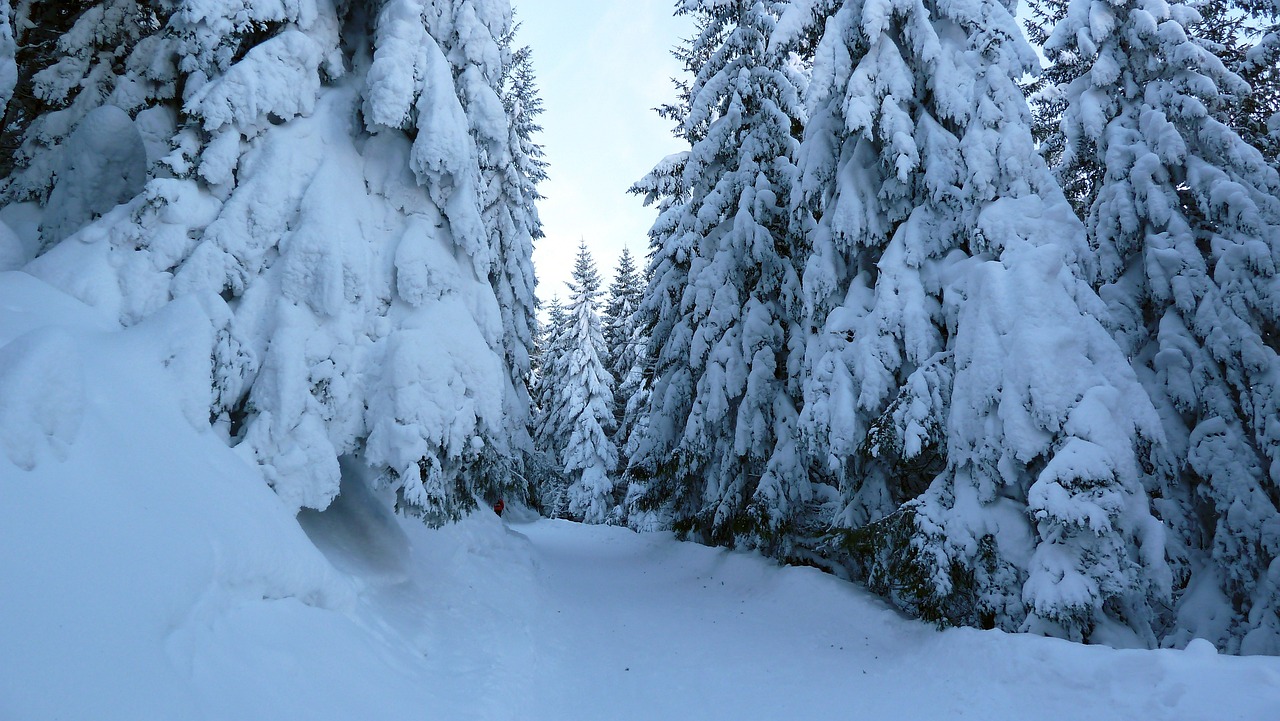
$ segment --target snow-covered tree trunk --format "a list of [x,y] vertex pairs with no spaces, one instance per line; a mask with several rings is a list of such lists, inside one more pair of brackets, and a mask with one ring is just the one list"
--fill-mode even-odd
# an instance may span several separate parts
[[[1114,333],[1158,406],[1181,472],[1180,483],[1162,488],[1161,514],[1177,533],[1170,552],[1178,561],[1179,581],[1220,587],[1220,612],[1210,611],[1203,592],[1180,611],[1174,644],[1201,635],[1232,651],[1280,653],[1280,412],[1280,358],[1276,336],[1280,323],[1280,181],[1274,168],[1227,124],[1228,104],[1248,95],[1249,87],[1188,31],[1201,19],[1192,7],[1175,3],[1109,3],[1074,0],[1049,42],[1050,49],[1082,57],[1081,72],[1060,87],[1067,103],[1062,127],[1067,155],[1084,154],[1102,170],[1088,218],[1091,240],[1102,263],[1102,296],[1111,307]],[[1213,559],[1205,568],[1197,550],[1206,546]],[[1235,614],[1229,625],[1211,619]]]
[[1082,227],[1032,144],[1028,106],[1016,81],[1037,64],[1005,3],[983,0],[927,6],[898,0],[804,0],[791,5],[774,43],[796,48],[818,33],[793,223],[813,241],[803,277],[806,323],[812,330],[806,353],[803,428],[809,449],[844,490],[836,524],[850,529],[854,567],[899,605],[933,620],[1090,638],[1118,620],[1152,643],[1150,600],[1168,594],[1161,527],[1151,518],[1144,486],[1161,433],[1156,416],[1120,350],[1101,325],[1106,310],[1089,286],[1095,272]]
[[133,325],[181,298],[196,297],[210,318],[211,388],[198,389],[216,429],[264,474],[287,506],[324,508],[339,490],[339,456],[358,456],[396,489],[402,509],[436,522],[458,516],[484,497],[512,490],[519,458],[520,386],[529,338],[503,316],[495,276],[512,286],[531,287],[532,271],[522,236],[485,219],[486,175],[502,176],[511,163],[509,118],[499,97],[502,63],[501,40],[509,31],[510,11],[506,1],[387,0],[370,6],[312,0],[244,4],[186,0],[150,3],[108,0],[87,4],[58,42],[65,56],[32,76],[36,93],[48,107],[27,123],[16,169],[5,181],[6,202],[43,216],[38,229],[48,250],[26,269]]

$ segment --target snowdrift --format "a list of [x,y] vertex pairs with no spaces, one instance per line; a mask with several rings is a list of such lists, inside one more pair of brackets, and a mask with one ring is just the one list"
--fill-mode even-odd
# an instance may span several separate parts
[[[424,605],[450,598],[439,589],[463,585],[438,558],[481,551],[495,567],[516,562],[517,573],[504,573],[514,597],[526,596],[517,580],[529,577],[528,551],[490,514],[437,533],[390,515],[390,499],[373,499],[356,478],[329,512],[304,516],[314,540],[264,481],[260,469],[226,446],[209,428],[207,405],[188,397],[192,373],[209,373],[208,346],[195,330],[210,327],[198,303],[180,301],[148,321],[129,330],[26,274],[4,273],[0,283],[0,549],[0,719],[403,719],[429,716],[439,688],[427,685],[440,615]],[[340,570],[316,547],[319,542],[343,563]],[[461,613],[483,620],[494,613]]]

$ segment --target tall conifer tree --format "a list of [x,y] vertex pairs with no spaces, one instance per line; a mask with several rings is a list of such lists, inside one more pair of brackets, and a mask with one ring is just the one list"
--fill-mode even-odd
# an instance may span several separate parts
[[643,279],[636,266],[629,248],[623,248],[604,309],[604,333],[607,350],[607,367],[614,381],[615,395],[615,443],[620,453],[620,468],[626,468],[628,455],[624,450],[629,427],[626,417],[629,400],[636,390],[634,382],[626,392],[622,387],[640,362],[642,330],[638,310],[644,291]]
[[[1215,586],[1235,618],[1223,637],[1184,613],[1180,638],[1205,634],[1227,649],[1280,654],[1280,423],[1280,360],[1277,330],[1280,326],[1280,184],[1275,169],[1225,121],[1229,113],[1225,106],[1250,92],[1245,83],[1190,33],[1200,15],[1184,4],[1112,3],[1074,0],[1049,41],[1049,50],[1081,57],[1080,72],[1061,87],[1066,101],[1063,128],[1064,155],[1102,168],[1088,216],[1089,237],[1101,262],[1102,296],[1111,307],[1115,337],[1138,366],[1148,391],[1162,411],[1165,432],[1177,456],[1181,481],[1164,489],[1160,512],[1175,533],[1171,551],[1184,583],[1199,570]],[[1202,570],[1197,549],[1206,545],[1213,562]]]
[[1016,81],[1037,62],[1005,4],[986,0],[926,6],[900,0],[808,0],[792,4],[777,44],[799,48],[815,27],[823,29],[815,53],[794,223],[813,239],[804,275],[808,343],[803,426],[810,450],[844,491],[836,525],[853,529],[852,564],[896,603],[929,619],[1086,638],[1112,616],[1151,640],[1152,607],[1168,590],[1159,526],[1150,519],[1144,486],[1160,426],[1125,358],[1099,322],[1104,310],[1088,285],[1094,273],[1083,229],[1032,144],[1028,106]]
[[767,45],[783,3],[774,0],[684,1],[676,12],[695,16],[700,32],[687,51],[697,65],[680,130],[692,145],[689,154],[679,159],[686,197],[663,213],[653,231],[662,246],[645,302],[646,310],[655,320],[652,351],[656,360],[645,433],[633,462],[648,483],[642,505],[660,510],[676,528],[704,541],[753,545],[781,552],[790,540],[787,529],[811,495],[794,441],[798,394],[794,380],[799,347],[795,336],[800,307],[797,259],[802,253],[799,240],[791,235],[786,213],[795,172],[796,141],[792,135],[801,118],[799,93],[803,82],[783,54],[772,53]]
[[600,276],[585,243],[580,244],[570,285],[571,297],[553,342],[555,354],[546,376],[547,393],[554,398],[540,430],[545,446],[555,449],[566,482],[565,501],[570,515],[590,523],[603,523],[614,509],[612,473],[617,466],[617,451],[611,438],[614,427],[613,400],[613,381],[605,365],[606,349],[599,309]]

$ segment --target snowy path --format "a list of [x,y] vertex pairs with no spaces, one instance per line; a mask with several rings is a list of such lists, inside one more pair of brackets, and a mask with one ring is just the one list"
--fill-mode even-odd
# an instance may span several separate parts
[[537,587],[527,641],[537,652],[531,676],[509,684],[530,694],[515,719],[756,719],[827,718],[916,719],[1236,719],[1269,720],[1280,702],[1280,662],[1206,657],[1193,652],[1116,651],[1045,639],[960,629],[942,633],[901,618],[855,587],[811,569],[774,567],[756,556],[673,542],[668,535],[639,535],[617,528],[587,527],[554,520],[513,527],[531,541]]

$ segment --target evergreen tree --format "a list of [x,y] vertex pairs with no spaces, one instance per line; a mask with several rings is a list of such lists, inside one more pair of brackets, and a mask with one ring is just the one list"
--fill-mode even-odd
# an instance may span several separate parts
[[[73,3],[22,3],[17,25],[42,34],[21,41],[17,98],[6,115],[3,141],[21,147],[4,178],[4,203],[27,202],[44,213],[40,232],[47,250],[28,270],[132,325],[174,304],[200,307],[208,317],[212,384],[203,414],[245,458],[257,463],[286,506],[324,508],[339,490],[339,456],[359,458],[396,491],[400,509],[438,523],[475,507],[477,499],[513,489],[519,457],[521,346],[528,347],[517,321],[503,323],[500,287],[532,288],[532,270],[522,238],[484,213],[492,184],[517,160],[509,148],[512,121],[501,103],[502,40],[511,30],[510,6],[501,0],[389,0],[376,7],[309,0],[232,4],[194,0],[105,0]],[[532,296],[512,289],[515,316]]]
[[530,48],[512,49],[516,27],[502,39],[503,71],[500,80],[500,94],[506,118],[507,137],[504,144],[496,144],[483,160],[482,171],[486,188],[483,218],[490,237],[493,261],[489,274],[502,313],[505,363],[511,373],[511,388],[507,394],[508,406],[504,413],[513,445],[525,455],[532,453],[529,380],[536,322],[535,277],[531,274],[533,243],[543,235],[535,203],[542,198],[536,186],[547,177],[543,151],[534,136],[541,130],[535,118],[543,112],[533,72]]
[[570,287],[572,292],[570,303],[564,313],[563,324],[555,342],[557,348],[553,366],[548,369],[547,382],[555,400],[542,432],[547,447],[556,449],[568,486],[565,494],[569,514],[588,523],[604,523],[613,508],[613,483],[609,476],[617,465],[617,452],[609,434],[614,428],[612,380],[604,364],[606,350],[598,307],[601,280],[584,241],[579,247]]
[[[629,190],[644,197],[645,206],[657,204],[658,217],[650,231],[650,260],[644,294],[635,314],[637,335],[645,342],[636,345],[636,365],[622,385],[623,397],[628,399],[620,432],[624,440],[622,450],[628,459],[636,459],[650,427],[651,392],[658,360],[655,352],[671,335],[677,316],[676,312],[688,277],[689,258],[670,240],[685,209],[688,195],[684,185],[684,170],[689,153],[683,152],[666,158]],[[662,494],[649,491],[653,474],[629,461],[623,509],[629,526],[636,530],[651,531],[670,528],[674,519],[663,508]]]
[[548,304],[548,321],[540,327],[536,367],[536,375],[532,395],[534,406],[534,439],[536,452],[540,459],[538,477],[535,482],[539,504],[547,517],[560,517],[568,512],[563,471],[563,442],[557,433],[565,415],[564,401],[559,392],[559,379],[555,374],[560,366],[568,324],[568,317],[563,303],[557,295]]
[[604,308],[604,334],[608,351],[608,361],[611,374],[619,381],[631,363],[633,354],[629,347],[634,310],[639,306],[643,293],[643,281],[629,248],[623,247]]
[[627,455],[624,450],[626,439],[623,429],[629,425],[626,420],[626,410],[630,396],[622,394],[622,386],[639,360],[638,336],[641,332],[637,313],[644,291],[643,280],[636,266],[629,248],[623,248],[604,309],[604,334],[607,351],[607,367],[617,389],[615,409],[615,444],[622,455],[620,466],[625,468]]
[[893,0],[813,0],[792,4],[776,44],[796,48],[814,28],[823,28],[807,97],[809,118],[800,155],[802,181],[793,222],[813,240],[803,278],[808,340],[803,428],[810,451],[843,490],[835,524],[849,529],[852,568],[900,606],[937,622],[1000,626],[1082,639],[1116,619],[1151,641],[1152,602],[1168,592],[1159,526],[1150,518],[1144,486],[1160,426],[1126,360],[1098,320],[1104,312],[1088,284],[1094,275],[1083,229],[1032,143],[1029,110],[1017,81],[1037,63],[1004,3],[984,0],[929,6]]
[[[619,433],[623,440],[622,450],[629,459],[636,456],[649,427],[651,390],[657,364],[656,351],[671,336],[683,290],[688,280],[689,256],[672,241],[689,197],[685,181],[685,170],[690,153],[685,151],[666,157],[628,191],[642,197],[646,206],[657,205],[658,217],[649,231],[649,249],[644,288],[634,314],[636,335],[645,342],[635,344],[637,366],[629,371],[621,386],[627,400]],[[681,63],[685,76],[672,79],[677,95],[676,101],[657,107],[658,115],[674,123],[673,134],[690,145],[704,137],[707,123],[689,124],[692,83],[686,78],[696,78],[710,53],[714,51],[715,43],[700,41],[711,20],[708,14],[694,14],[695,34],[672,50],[672,55]],[[640,468],[632,475],[628,459],[628,480],[623,506],[628,525],[638,530],[657,530],[670,527],[674,520],[664,509],[663,493],[649,493],[651,472]]]
[[785,55],[769,52],[767,43],[783,3],[771,0],[685,1],[676,12],[697,18],[699,34],[686,52],[698,71],[690,87],[680,129],[692,146],[689,154],[672,162],[680,165],[687,197],[665,208],[651,234],[662,249],[654,258],[654,277],[647,291],[644,313],[654,320],[651,351],[656,359],[645,434],[631,463],[647,485],[641,506],[660,510],[677,528],[707,542],[748,544],[784,554],[789,526],[811,497],[805,473],[794,443],[797,391],[792,379],[800,347],[794,337],[800,306],[797,260],[804,252],[786,224],[796,142],[791,134],[800,117],[799,93],[802,82]]
[[632,313],[633,322],[629,326],[630,336],[627,347],[631,359],[630,364],[622,373],[615,396],[618,404],[623,405],[618,427],[614,437],[622,458],[630,458],[647,422],[644,412],[648,402],[648,384],[652,374],[648,349],[649,341],[644,326],[637,321],[638,314]]
[[[1102,267],[1103,297],[1111,307],[1115,337],[1139,367],[1147,390],[1162,411],[1165,432],[1177,454],[1181,483],[1165,488],[1159,508],[1174,537],[1171,549],[1182,582],[1197,573],[1205,575],[1201,589],[1217,584],[1234,619],[1224,636],[1195,616],[1205,606],[1205,594],[1181,614],[1175,642],[1202,635],[1233,651],[1280,653],[1280,511],[1280,388],[1280,357],[1276,356],[1280,306],[1277,264],[1280,259],[1280,180],[1261,154],[1222,120],[1231,114],[1222,106],[1249,93],[1246,84],[1189,32],[1201,17],[1185,4],[1104,3],[1075,0],[1050,39],[1049,49],[1080,55],[1082,71],[1065,85],[1064,146],[1068,155],[1087,154],[1102,170],[1087,222]],[[1196,548],[1206,546],[1213,562],[1201,570]]]

